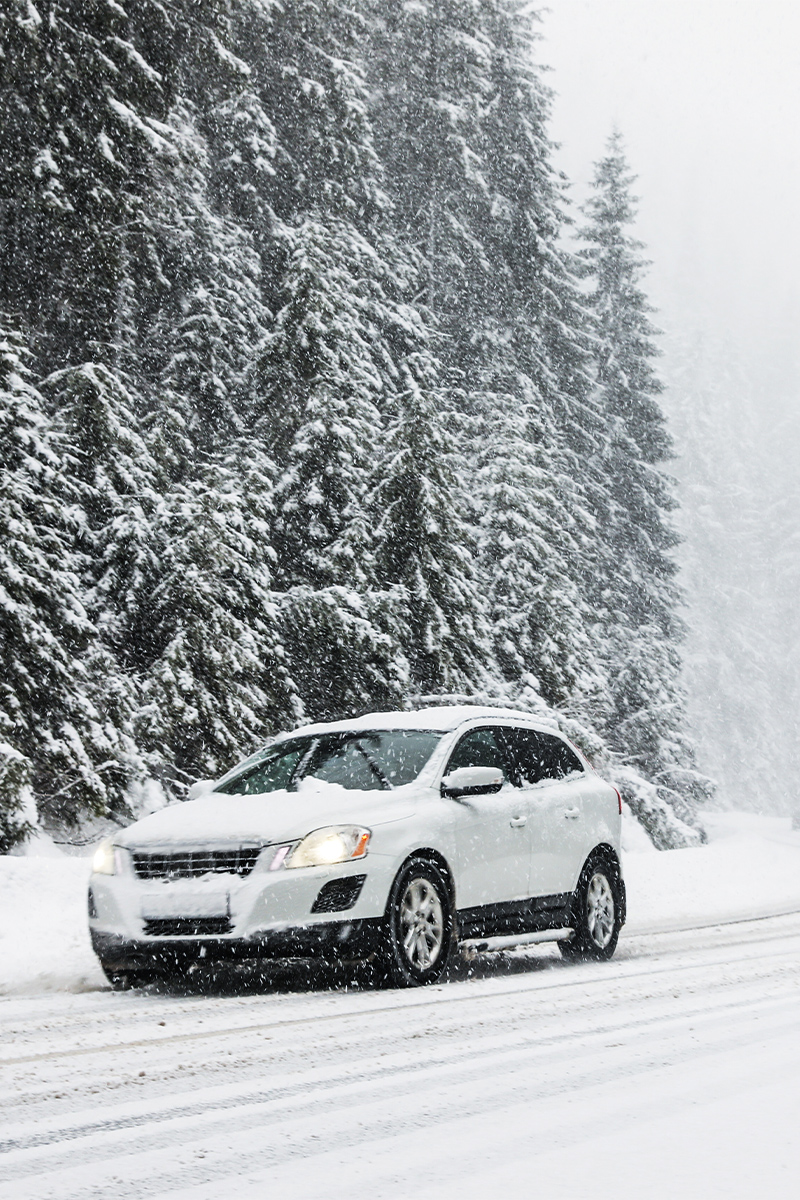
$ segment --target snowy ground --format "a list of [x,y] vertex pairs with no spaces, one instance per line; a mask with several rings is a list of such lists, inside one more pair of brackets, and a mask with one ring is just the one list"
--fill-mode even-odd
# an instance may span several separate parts
[[711,843],[702,849],[626,855],[631,920],[612,964],[565,967],[552,947],[466,963],[443,986],[412,993],[347,989],[330,977],[282,973],[241,993],[223,985],[193,992],[111,994],[93,961],[84,930],[85,859],[1,858],[0,1041],[6,1111],[0,1130],[0,1198],[164,1197],[209,1200],[235,1192],[239,1200],[291,1192],[292,1199],[347,1196],[469,1198],[504,1192],[510,1200],[578,1198],[612,1193],[616,1200],[795,1197],[800,1186],[800,837],[779,819],[721,815],[710,820]]

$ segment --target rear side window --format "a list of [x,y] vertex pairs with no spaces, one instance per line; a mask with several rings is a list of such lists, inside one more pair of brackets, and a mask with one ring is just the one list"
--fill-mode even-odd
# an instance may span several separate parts
[[582,764],[570,747],[558,737],[533,730],[506,728],[501,732],[506,745],[512,782],[518,787],[534,784],[547,779],[560,779],[574,772],[583,770]]
[[543,778],[559,779],[576,772],[583,772],[583,766],[574,751],[559,737],[544,733],[537,733],[541,748],[543,772]]

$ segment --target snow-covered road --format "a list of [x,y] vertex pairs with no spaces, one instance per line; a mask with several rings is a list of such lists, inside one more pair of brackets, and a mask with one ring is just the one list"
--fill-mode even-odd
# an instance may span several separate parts
[[800,914],[699,930],[625,937],[612,964],[564,966],[553,946],[462,966],[445,986],[418,992],[347,991],[292,975],[244,995],[85,992],[8,998],[0,1002],[5,1114],[0,1141],[0,1198],[151,1197],[196,1200],[369,1196],[558,1198],[795,1197],[800,1179]]
[[85,914],[86,860],[61,857],[0,858],[0,1200],[140,1197],[254,1200],[285,1193],[293,1199],[371,1197],[464,1198],[500,1193],[513,1200],[613,1195],[614,1200],[739,1198],[773,1200],[800,1194],[800,838],[785,819],[721,813],[707,818],[712,842],[701,849],[655,853],[640,841],[625,854],[630,920],[613,963],[565,967],[553,945],[464,963],[441,987],[413,993],[354,988],[323,972],[275,974],[268,982],[122,994],[108,991],[88,943]]

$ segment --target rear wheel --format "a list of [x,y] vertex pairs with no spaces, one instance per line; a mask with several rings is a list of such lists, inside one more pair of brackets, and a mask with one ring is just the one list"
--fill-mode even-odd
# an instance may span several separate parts
[[441,870],[433,863],[420,859],[412,859],[401,869],[393,884],[385,914],[380,963],[387,981],[395,986],[411,987],[433,983],[441,978],[449,962],[453,941],[453,918],[449,887]]
[[566,960],[606,960],[612,957],[616,948],[622,921],[622,910],[619,867],[605,856],[591,856],[585,865],[572,900],[571,913],[574,932],[570,939],[558,943],[561,954]]

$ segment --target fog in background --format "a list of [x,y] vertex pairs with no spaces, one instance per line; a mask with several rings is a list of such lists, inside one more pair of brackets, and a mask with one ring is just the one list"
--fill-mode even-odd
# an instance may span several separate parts
[[800,588],[800,490],[796,479],[800,462],[800,356],[796,347],[800,293],[800,7],[788,0],[552,0],[543,16],[539,60],[553,68],[553,136],[562,144],[556,160],[572,182],[576,204],[585,198],[593,167],[614,124],[622,131],[640,199],[637,231],[653,263],[645,282],[662,336],[665,403],[678,453],[670,468],[680,482],[683,581],[687,597],[686,677],[700,766],[718,779],[720,803],[785,813],[800,799],[800,755],[797,750],[800,697],[800,627],[796,613]]

